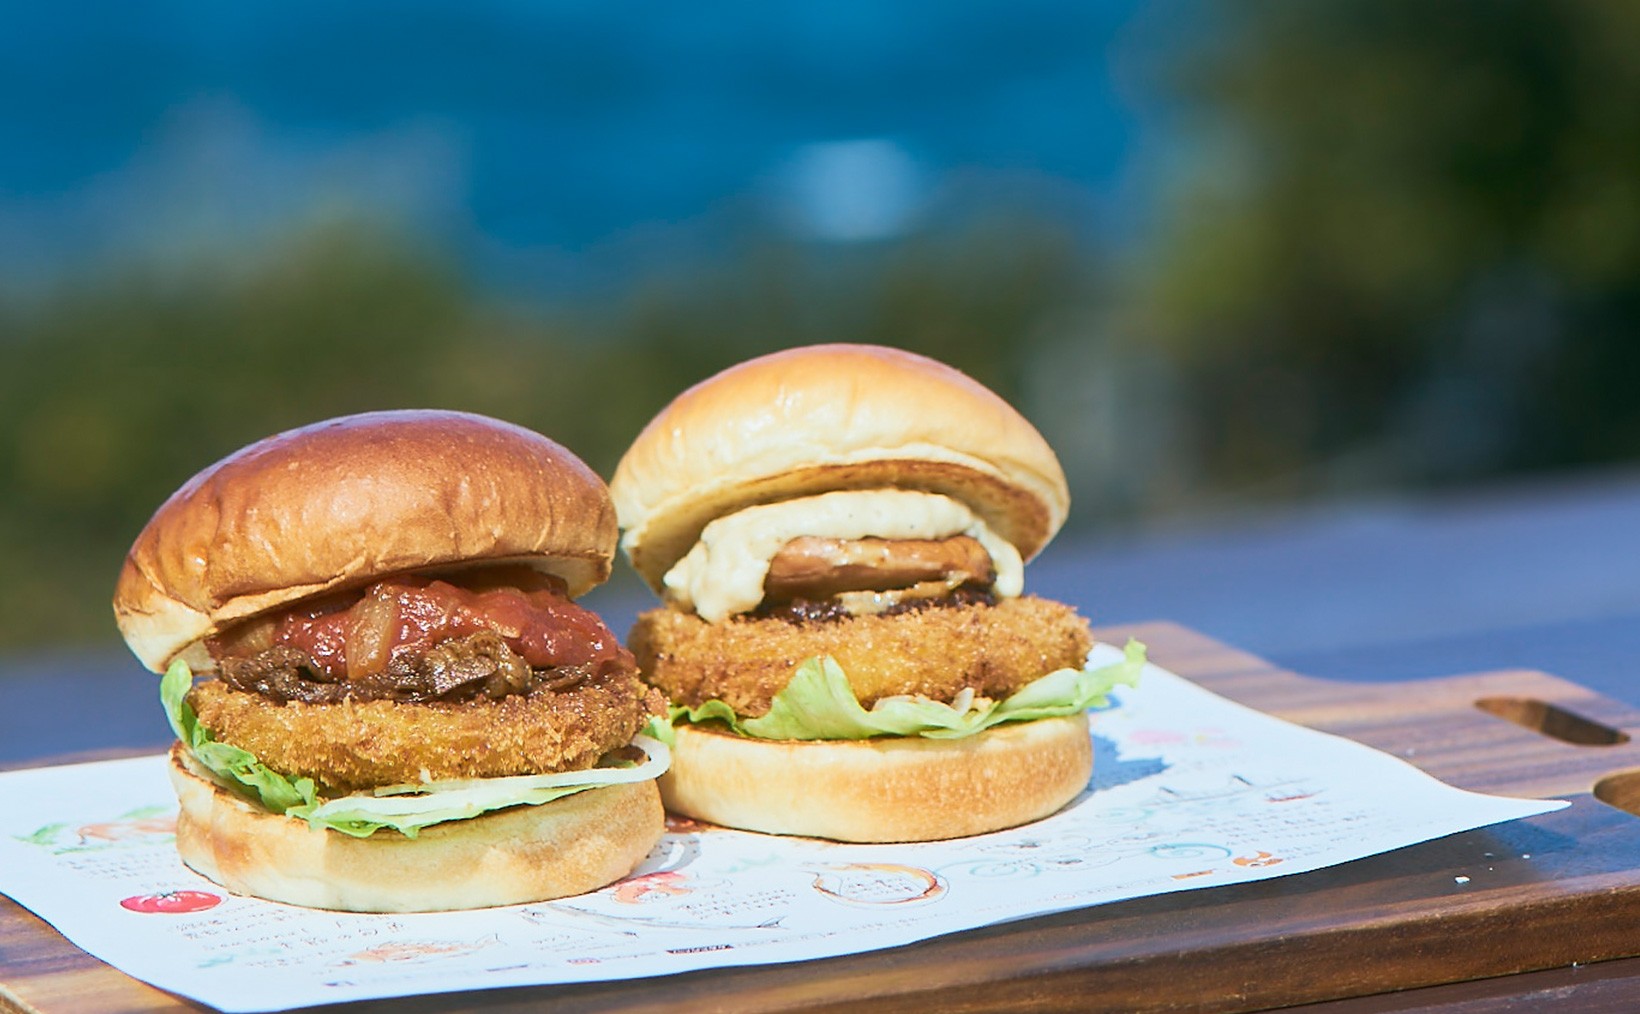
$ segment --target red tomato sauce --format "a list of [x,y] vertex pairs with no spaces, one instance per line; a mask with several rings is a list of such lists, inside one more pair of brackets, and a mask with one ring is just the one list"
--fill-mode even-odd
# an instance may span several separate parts
[[271,620],[271,632],[266,625],[228,651],[239,655],[246,649],[283,645],[306,652],[317,668],[336,680],[381,671],[395,655],[423,652],[444,641],[492,629],[533,668],[572,666],[614,658],[625,651],[599,617],[551,589],[524,590],[503,586],[469,589],[442,580],[408,576],[372,584],[351,606],[335,600],[294,609]]

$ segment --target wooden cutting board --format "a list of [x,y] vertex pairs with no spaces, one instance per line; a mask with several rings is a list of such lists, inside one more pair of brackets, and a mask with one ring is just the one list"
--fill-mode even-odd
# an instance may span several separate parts
[[[1354,738],[1414,763],[1451,784],[1480,791],[1573,800],[1566,810],[1422,844],[1334,868],[1257,883],[1145,898],[976,930],[899,948],[825,960],[589,985],[495,990],[355,1004],[349,1010],[396,1012],[536,1010],[550,1003],[554,1011],[819,1010],[867,1005],[874,1011],[977,1010],[1239,1011],[1366,995],[1640,955],[1640,821],[1622,808],[1640,805],[1640,711],[1540,672],[1506,671],[1394,684],[1343,684],[1299,676],[1174,624],[1157,623],[1099,631],[1102,639],[1120,644],[1129,634],[1148,642],[1154,661],[1227,697],[1305,725]],[[47,1013],[200,1009],[131,979],[76,949],[29,912],[0,897],[0,1009]],[[1390,1009],[1390,997],[1348,1009]]]

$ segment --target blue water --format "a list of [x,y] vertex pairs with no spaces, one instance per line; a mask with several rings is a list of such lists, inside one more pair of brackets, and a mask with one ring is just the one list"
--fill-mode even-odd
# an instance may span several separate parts
[[84,251],[139,247],[176,230],[229,230],[298,215],[325,201],[373,204],[509,249],[579,250],[651,223],[683,223],[790,190],[828,144],[871,138],[888,145],[894,199],[926,203],[964,178],[1020,179],[1098,194],[1118,178],[1133,143],[1132,113],[1124,107],[1112,68],[1136,2],[884,3],[727,4],[486,2],[229,3],[187,0],[163,4],[102,1],[78,5],[10,5],[0,37],[0,257],[71,258]]

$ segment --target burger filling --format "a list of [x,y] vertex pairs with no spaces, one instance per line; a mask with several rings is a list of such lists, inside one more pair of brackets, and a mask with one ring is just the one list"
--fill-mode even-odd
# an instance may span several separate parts
[[441,580],[413,575],[381,581],[350,598],[326,598],[257,619],[205,642],[226,686],[255,693],[276,703],[390,700],[404,702],[498,700],[509,695],[568,688],[600,675],[633,669],[630,656],[596,615],[568,600],[558,580],[527,571],[498,577]]
[[560,582],[523,568],[495,568],[436,577],[411,575],[383,580],[358,592],[303,603],[240,625],[205,643],[220,675],[196,684],[187,663],[177,659],[162,682],[162,700],[193,765],[271,810],[351,835],[366,836],[388,828],[412,837],[423,827],[517,805],[537,804],[598,786],[652,779],[668,765],[666,751],[640,734],[666,707],[661,693],[639,681],[635,661],[596,615],[569,601]]
[[771,559],[764,584],[766,598],[820,597],[855,591],[888,591],[930,582],[957,584],[975,582],[988,587],[995,581],[992,560],[980,541],[966,535],[934,540],[864,538],[851,540],[802,536],[784,544]]
[[835,622],[795,623],[744,615],[716,625],[669,608],[642,613],[629,638],[647,680],[667,693],[673,724],[712,724],[749,737],[782,740],[829,740],[912,735],[944,739],[972,735],[1001,723],[1071,715],[1103,703],[1113,686],[1134,683],[1145,662],[1142,647],[1131,643],[1125,651],[1094,645],[1087,623],[1069,606],[1030,595],[986,605],[910,608],[902,615],[851,616]]
[[[996,534],[964,504],[943,495],[909,490],[866,490],[833,492],[747,508],[709,523],[692,549],[663,578],[666,597],[673,605],[711,622],[789,603],[826,603],[825,612],[832,615],[872,615],[903,607],[909,603],[941,600],[962,588],[1006,599],[1021,594],[1022,562],[1013,545]],[[815,614],[814,607],[805,604],[798,613]]]
[[673,723],[712,723],[755,738],[795,740],[917,735],[942,739],[972,735],[996,724],[1075,714],[1104,702],[1112,686],[1134,681],[1145,660],[1137,644],[1096,665],[1090,662],[1091,636],[1087,622],[1066,605],[1022,595],[1022,561],[1017,550],[965,504],[939,493],[885,489],[833,492],[744,508],[708,523],[693,547],[662,578],[669,607],[642,614],[628,638],[647,681],[667,692]]
[[751,618],[780,620],[790,624],[836,623],[849,618],[865,615],[891,617],[932,609],[954,609],[966,606],[995,606],[999,601],[991,591],[973,586],[962,586],[947,591],[942,584],[933,594],[916,594],[924,588],[905,589],[901,592],[888,592],[872,595],[878,601],[884,603],[883,607],[867,611],[849,608],[849,601],[860,596],[856,594],[829,598],[795,598],[785,601],[767,600],[747,617]]

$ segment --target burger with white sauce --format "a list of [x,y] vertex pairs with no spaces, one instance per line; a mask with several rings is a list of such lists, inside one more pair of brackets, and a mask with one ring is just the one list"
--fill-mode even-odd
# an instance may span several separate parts
[[647,681],[667,693],[673,724],[673,766],[659,783],[669,810],[734,828],[853,841],[911,841],[950,838],[1013,826],[1050,815],[1088,785],[1093,763],[1087,714],[1118,683],[1133,683],[1143,663],[1143,647],[1129,644],[1120,663],[1089,668],[1089,624],[1067,605],[1023,594],[1023,567],[1060,529],[1069,505],[1061,464],[1037,430],[994,392],[949,366],[897,349],[859,345],[824,345],[787,350],[739,364],[690,388],[667,405],[636,438],[610,481],[627,556],[665,604],[640,616],[628,639]]

